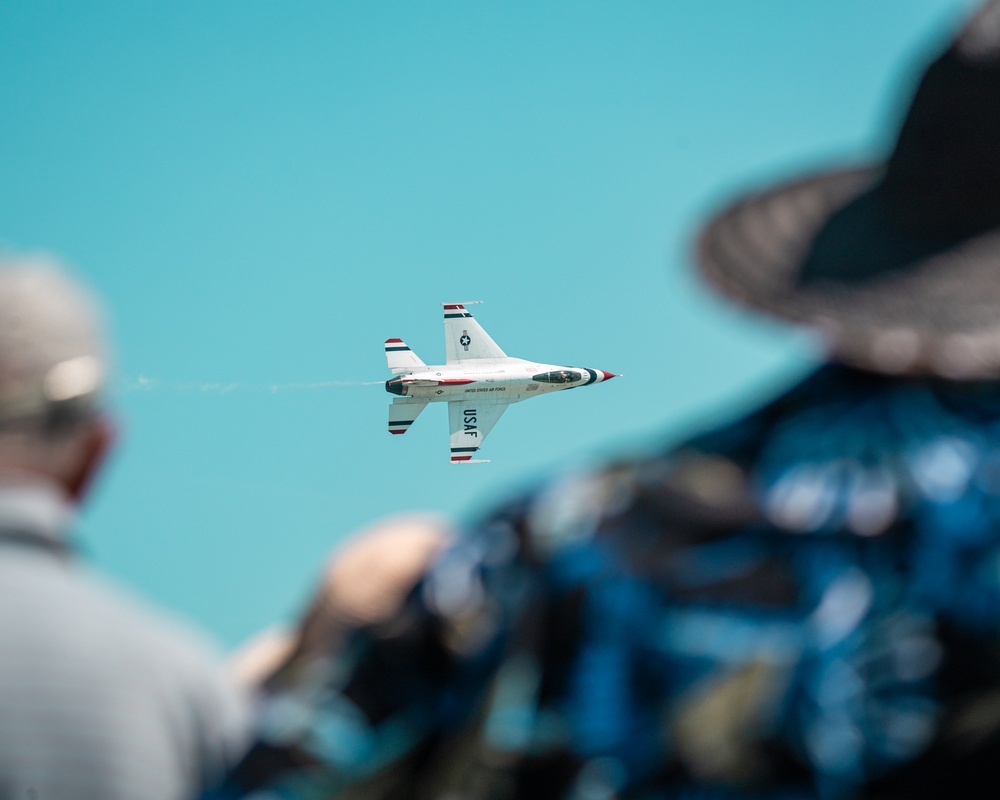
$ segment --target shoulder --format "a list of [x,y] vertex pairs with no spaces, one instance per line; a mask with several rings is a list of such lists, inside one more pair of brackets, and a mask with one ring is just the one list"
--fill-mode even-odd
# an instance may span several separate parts
[[224,656],[217,643],[202,630],[165,609],[155,605],[104,575],[81,569],[79,579],[81,591],[89,597],[94,618],[87,623],[88,628],[99,643],[105,659],[113,659],[124,669],[134,670],[149,685],[170,693],[178,700],[202,709],[204,715],[224,714],[234,722],[245,713],[246,699],[227,671]]
[[83,579],[105,612],[101,634],[106,650],[104,656],[107,673],[115,676],[120,694],[131,695],[134,702],[148,704],[150,715],[167,720],[187,750],[191,769],[203,785],[209,785],[239,758],[247,745],[250,732],[252,707],[249,692],[237,683],[217,644],[202,631],[164,609],[155,606],[101,575],[87,574]]
[[0,563],[3,602],[0,606],[0,639],[18,643],[0,654],[0,704],[9,712],[17,694],[27,692],[37,699],[19,711],[33,722],[53,717],[68,735],[79,736],[83,730],[91,731],[97,742],[113,742],[124,755],[137,752],[150,761],[153,774],[180,776],[192,787],[206,785],[239,756],[247,738],[249,702],[227,673],[219,651],[205,635],[82,565],[53,559],[11,555]]

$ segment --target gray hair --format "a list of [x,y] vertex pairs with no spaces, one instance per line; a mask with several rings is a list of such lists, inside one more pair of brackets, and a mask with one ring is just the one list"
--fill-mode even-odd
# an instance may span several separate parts
[[52,430],[82,417],[98,406],[108,371],[108,356],[101,310],[93,296],[49,256],[0,254],[0,430],[36,426]]

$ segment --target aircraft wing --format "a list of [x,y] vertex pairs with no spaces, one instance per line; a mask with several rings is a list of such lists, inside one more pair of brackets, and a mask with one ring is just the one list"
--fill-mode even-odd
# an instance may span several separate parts
[[456,364],[467,360],[480,359],[506,358],[506,355],[479,324],[463,304],[443,304],[447,364]]
[[510,403],[471,398],[448,402],[450,433],[451,463],[466,463],[471,461],[474,454],[482,445],[486,437]]

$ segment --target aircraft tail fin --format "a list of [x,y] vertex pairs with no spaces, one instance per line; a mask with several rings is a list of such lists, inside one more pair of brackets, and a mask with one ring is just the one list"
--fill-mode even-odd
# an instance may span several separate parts
[[403,434],[407,432],[412,424],[427,405],[427,401],[408,398],[395,398],[389,408],[388,429],[391,434]]
[[473,303],[443,303],[447,364],[459,364],[466,360],[487,359],[501,359],[507,357],[505,353],[486,332],[465,306]]
[[407,373],[426,366],[400,338],[390,338],[385,341],[385,351],[388,368],[395,374]]

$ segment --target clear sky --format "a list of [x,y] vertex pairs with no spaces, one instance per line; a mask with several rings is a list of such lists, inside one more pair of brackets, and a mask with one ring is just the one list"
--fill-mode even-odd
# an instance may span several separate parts
[[[690,271],[690,241],[700,219],[736,190],[810,167],[877,158],[891,141],[905,88],[970,0],[700,0],[493,2],[182,0],[71,2],[4,0],[0,5],[0,245],[17,250],[48,250],[66,259],[106,300],[117,342],[117,373],[110,400],[121,425],[120,443],[79,525],[84,548],[97,565],[233,646],[264,625],[295,615],[333,543],[366,521],[407,509],[438,509],[464,519],[546,474],[613,453],[656,447],[752,402],[808,369],[817,352],[809,338],[729,308],[701,287]],[[431,406],[405,437],[386,433],[384,339],[401,336],[428,364],[443,361],[441,302],[475,300],[478,320],[510,356],[624,373],[616,381],[513,406],[480,451],[490,464],[459,468],[448,463],[447,411]]]

